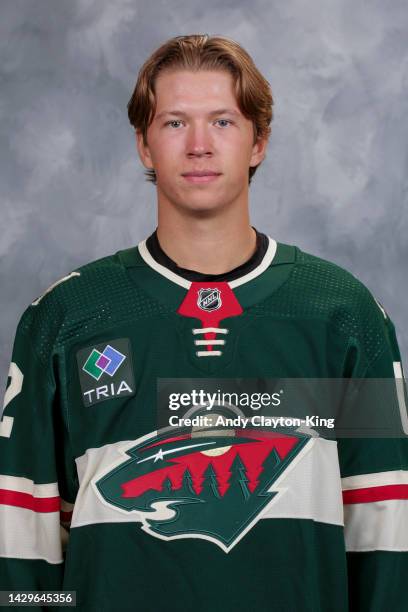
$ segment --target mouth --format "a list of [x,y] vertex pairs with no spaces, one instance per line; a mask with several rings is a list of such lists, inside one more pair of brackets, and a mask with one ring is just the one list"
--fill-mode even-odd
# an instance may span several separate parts
[[222,174],[213,171],[207,170],[201,171],[194,171],[181,174],[188,181],[194,183],[207,183],[215,181]]

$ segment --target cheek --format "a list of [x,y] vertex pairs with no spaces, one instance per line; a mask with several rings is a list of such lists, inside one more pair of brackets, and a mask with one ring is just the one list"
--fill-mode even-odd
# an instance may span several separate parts
[[252,151],[252,143],[246,137],[241,134],[232,132],[228,136],[219,140],[219,150],[224,153],[227,157],[235,162],[238,160],[244,162],[250,159]]
[[164,167],[172,167],[178,164],[177,162],[184,153],[184,145],[181,138],[174,138],[169,137],[160,139],[160,143],[156,143],[152,148],[152,159],[154,151],[154,161],[163,166]]
[[239,146],[235,143],[230,146],[224,147],[223,164],[229,168],[229,173],[235,176],[240,175],[247,172],[248,170],[251,154],[251,152],[248,148],[244,142]]

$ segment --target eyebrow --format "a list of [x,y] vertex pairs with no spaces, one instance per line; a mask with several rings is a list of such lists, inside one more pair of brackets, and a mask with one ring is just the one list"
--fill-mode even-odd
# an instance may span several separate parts
[[[208,113],[208,116],[213,116],[223,114],[230,114],[238,116],[241,114],[237,110],[233,109],[224,108],[222,109],[217,109],[212,111]],[[162,117],[166,115],[170,115],[182,117],[186,117],[187,113],[174,109],[176,110],[165,110],[159,113],[156,117],[156,119],[160,119]]]

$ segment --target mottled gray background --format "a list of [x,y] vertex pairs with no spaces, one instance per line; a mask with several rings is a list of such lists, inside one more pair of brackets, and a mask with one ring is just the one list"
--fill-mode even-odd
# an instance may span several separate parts
[[396,326],[405,365],[408,355],[407,302],[408,221],[407,202],[408,8],[406,0],[326,0],[274,2],[270,0],[208,0],[204,3],[181,0],[59,0],[2,0],[0,11],[1,224],[0,241],[1,324],[0,382],[5,381],[15,328],[24,308],[53,282],[81,264],[137,243],[155,228],[155,187],[145,182],[125,108],[141,64],[157,46],[172,36],[193,33],[223,34],[234,39],[246,48],[273,87],[275,115],[267,159],[258,171],[250,191],[253,224],[279,240],[293,244],[342,265],[362,280],[385,306]]

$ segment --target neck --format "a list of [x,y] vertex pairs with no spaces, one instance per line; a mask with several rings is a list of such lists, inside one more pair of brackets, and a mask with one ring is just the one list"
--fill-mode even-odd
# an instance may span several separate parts
[[198,271],[207,274],[221,274],[233,269],[247,261],[254,253],[256,249],[256,231],[251,227],[248,213],[236,215],[226,212],[203,216],[181,214],[173,209],[169,215],[168,209],[164,212],[164,207],[159,207],[157,235],[161,248],[180,267]]

